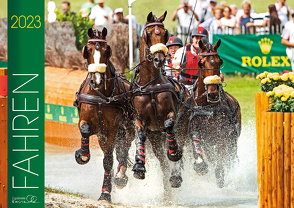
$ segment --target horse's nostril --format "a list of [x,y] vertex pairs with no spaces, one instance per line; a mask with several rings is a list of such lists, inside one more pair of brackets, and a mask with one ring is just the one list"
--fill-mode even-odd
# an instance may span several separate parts
[[155,63],[156,62],[159,62],[159,59],[158,58],[154,58]]

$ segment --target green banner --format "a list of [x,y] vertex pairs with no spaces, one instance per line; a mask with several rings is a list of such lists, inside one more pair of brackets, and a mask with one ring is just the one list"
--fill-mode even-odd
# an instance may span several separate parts
[[292,70],[291,68],[290,61],[286,54],[286,46],[281,44],[281,39],[280,35],[276,34],[266,35],[223,35],[213,34],[213,43],[214,43],[221,39],[221,44],[218,50],[220,56],[224,62],[223,68],[220,70],[224,73],[233,73],[237,72],[244,73],[261,73],[265,71],[274,72],[281,72],[285,70]]
[[7,68],[7,62],[1,61],[0,62],[0,68]]
[[73,124],[78,124],[79,118],[79,116],[78,111],[76,107],[72,107],[59,105],[49,104],[46,103],[45,106],[45,118],[46,120],[59,122]]
[[21,0],[8,1],[8,2],[8,68],[8,200],[8,208],[20,207],[23,208],[37,208],[44,207],[44,113],[44,46],[45,42],[44,37],[44,25],[45,10],[44,1],[36,0],[31,0],[27,1]]

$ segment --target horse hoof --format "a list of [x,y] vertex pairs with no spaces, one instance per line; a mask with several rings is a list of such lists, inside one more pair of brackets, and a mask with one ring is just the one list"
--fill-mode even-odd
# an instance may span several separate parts
[[182,157],[182,151],[180,147],[178,147],[178,151],[174,154],[173,155],[169,153],[169,151],[168,149],[167,155],[169,160],[175,162],[179,161]]
[[119,178],[117,175],[117,173],[114,178],[114,183],[116,184],[117,188],[121,189],[125,187],[126,186],[128,181],[128,177],[125,175],[124,174],[123,178]]
[[138,179],[142,179],[141,180],[145,179],[145,172],[141,171],[134,171],[134,172],[133,176]]
[[110,193],[101,193],[101,195],[98,200],[98,201],[111,203],[111,197]]
[[194,165],[194,170],[195,170],[197,174],[202,175],[204,175],[208,173],[208,167],[207,163],[203,161],[204,162],[198,163],[195,162]]
[[76,150],[75,155],[75,159],[78,164],[82,165],[88,163],[90,159],[90,155],[88,158],[87,156],[87,160],[83,160],[82,157],[84,156],[81,156],[80,151],[81,153],[81,149],[77,149],[79,150]]
[[223,188],[224,186],[224,179],[223,179],[219,178],[221,179],[217,179],[217,184],[218,188]]
[[181,187],[181,184],[183,180],[182,180],[181,176],[171,176],[169,182],[170,180],[171,187],[173,188],[177,188]]

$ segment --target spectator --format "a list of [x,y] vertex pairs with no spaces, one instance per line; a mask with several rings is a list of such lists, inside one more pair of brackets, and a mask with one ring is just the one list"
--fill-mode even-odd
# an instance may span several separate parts
[[85,8],[81,9],[80,8],[80,12],[79,10],[81,16],[85,18],[87,18],[89,15],[89,13],[87,9]]
[[215,0],[210,0],[209,6],[204,10],[202,12],[201,17],[200,15],[199,20],[201,23],[211,18],[212,17],[214,17],[213,13],[213,9],[216,7],[217,1]]
[[235,4],[231,4],[233,5],[230,5],[231,11],[231,15],[235,17],[236,19],[236,13],[237,15],[238,10],[237,6]]
[[244,12],[244,14],[239,18],[237,32],[238,34],[242,33],[253,33],[252,31],[250,32],[250,30],[249,29],[253,27],[251,26],[254,26],[252,17],[250,15],[251,10],[251,6],[250,1],[246,0],[244,0],[242,3],[242,8]]
[[91,20],[95,21],[95,25],[97,26],[102,25],[107,25],[108,23],[109,16],[112,12],[112,9],[109,7],[104,5],[105,0],[97,0],[98,5],[94,6],[91,11],[91,13],[89,17]]
[[286,26],[285,25],[289,20],[289,8],[287,4],[284,2],[287,0],[278,0],[275,4],[276,9],[278,13],[279,18],[281,21],[282,26]]
[[292,11],[291,17],[293,18],[288,22],[285,25],[284,30],[281,37],[282,37],[282,44],[287,46],[286,51],[287,56],[288,56],[291,63],[293,73],[294,71],[294,11]]
[[[190,29],[191,29],[198,25],[197,24],[198,18],[197,14],[193,11],[191,6],[190,6],[186,0],[181,0],[181,2],[177,9],[172,13],[172,19],[174,22],[177,18],[178,20],[177,29],[177,33],[180,34],[187,34],[189,29],[191,18],[192,20],[192,21]],[[194,18],[191,17],[195,17],[197,21],[196,22]]]
[[179,48],[183,47],[183,45],[182,41],[179,37],[173,36],[172,37],[171,36],[166,44],[166,45],[168,49],[168,55],[166,59],[166,64],[167,66],[165,68],[167,76],[172,77],[176,76],[175,75],[175,71],[172,71],[171,68],[173,67],[172,60],[173,59],[176,52]]
[[222,8],[223,10],[225,6],[228,6],[226,1],[221,1],[218,6]]
[[231,15],[231,8],[229,6],[225,6],[223,12],[224,17],[221,18],[221,23],[223,27],[224,30],[225,28],[225,31],[228,27],[229,34],[235,34],[236,32],[235,33],[236,22],[237,22],[235,17]]
[[[242,9],[238,9],[237,11],[236,18],[237,22],[237,26],[238,26],[240,17],[244,15],[244,12],[243,7]],[[251,14],[255,13],[255,10],[251,9],[250,8],[250,12]],[[243,0],[242,4],[241,5],[243,5],[243,3],[247,0]],[[250,0],[248,0],[246,1],[250,3]]]
[[63,1],[61,5],[63,13],[67,16],[71,15],[75,15],[76,13],[75,12],[71,12],[70,9],[70,2],[66,1]]
[[209,34],[209,41],[212,42],[212,35],[215,34],[220,34],[221,32],[222,24],[221,20],[223,11],[222,8],[219,7],[215,7],[213,10],[213,12],[214,16],[204,22],[199,25],[200,27],[209,28],[210,33]]
[[85,3],[81,6],[81,10],[79,11],[84,11],[85,8],[89,13],[90,13],[93,7],[94,7],[98,4],[93,2],[95,1],[93,0],[89,0],[89,1]]
[[115,20],[113,20],[113,23],[117,23],[121,24],[123,23],[128,24],[128,21],[124,19],[123,14],[123,8],[118,8],[114,10],[115,18]]
[[[208,2],[205,0],[189,0],[188,4],[189,2],[189,4],[195,12],[197,15],[199,19],[201,15],[203,10],[207,9],[208,5]],[[196,3],[197,1],[197,5]],[[196,8],[195,6],[196,4]]]
[[276,8],[274,4],[270,4],[268,7],[268,11],[269,15],[265,17],[262,25],[256,25],[260,27],[268,26],[269,28],[269,32],[272,33],[276,34],[277,33],[281,33],[280,29],[281,23],[281,21],[278,16]]

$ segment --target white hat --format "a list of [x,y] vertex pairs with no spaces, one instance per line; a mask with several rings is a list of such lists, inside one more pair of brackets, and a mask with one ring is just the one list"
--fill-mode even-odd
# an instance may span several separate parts
[[104,0],[97,0],[97,3],[104,3],[106,1]]
[[123,8],[116,8],[114,11],[115,15],[117,13],[123,13]]

